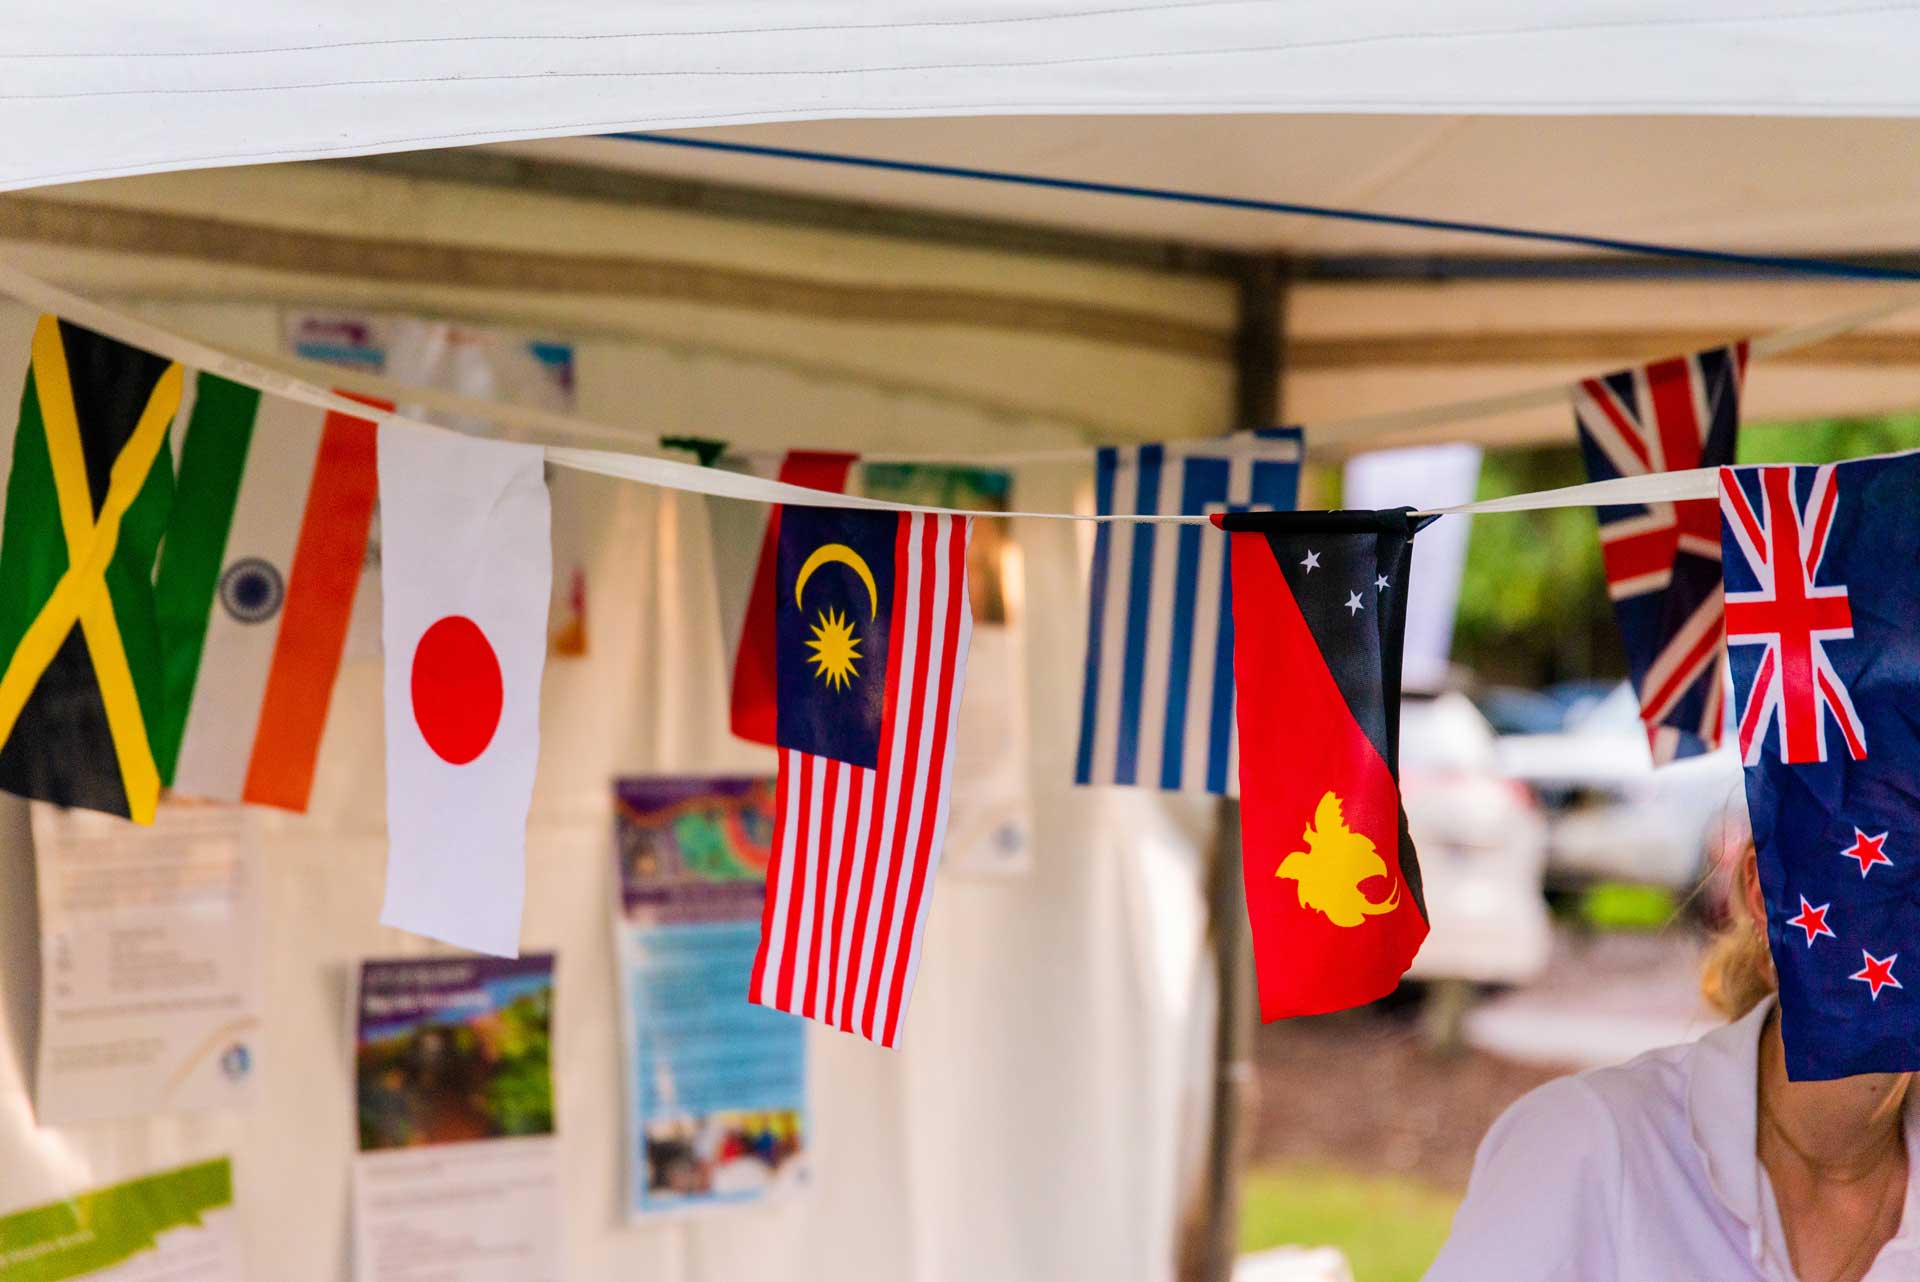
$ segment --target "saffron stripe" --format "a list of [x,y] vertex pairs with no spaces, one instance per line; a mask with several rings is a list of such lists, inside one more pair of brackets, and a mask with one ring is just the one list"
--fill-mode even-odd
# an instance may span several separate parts
[[286,596],[243,792],[243,800],[298,811],[306,810],[335,681],[344,649],[356,589],[365,560],[368,533],[377,492],[377,431],[374,422],[334,412],[326,417],[299,537],[288,578]]

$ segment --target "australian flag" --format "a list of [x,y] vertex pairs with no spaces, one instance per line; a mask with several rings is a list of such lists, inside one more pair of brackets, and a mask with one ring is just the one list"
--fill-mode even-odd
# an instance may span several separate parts
[[1781,1029],[1790,1079],[1821,1080],[1869,1072],[1920,1070],[1920,983],[1907,992],[1902,970],[1920,962],[1920,720],[1920,527],[1911,517],[1912,497],[1920,488],[1920,452],[1827,465],[1723,468],[1720,474],[1728,647],[1733,669],[1739,742],[1780,993]]
[[[1708,751],[1720,744],[1724,686],[1719,519],[1710,500],[1602,506],[1597,513],[1606,578],[1653,756],[1659,763]],[[1745,342],[1582,381],[1572,395],[1583,455],[1590,480],[1724,466],[1734,461],[1747,346]]]

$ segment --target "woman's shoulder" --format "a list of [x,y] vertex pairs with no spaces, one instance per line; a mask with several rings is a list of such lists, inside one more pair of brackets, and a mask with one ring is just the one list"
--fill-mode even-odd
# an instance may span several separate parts
[[1651,1127],[1662,1132],[1685,1128],[1688,1045],[1676,1045],[1649,1051],[1624,1063],[1584,1071],[1552,1080],[1521,1097],[1507,1112],[1519,1123],[1551,1122],[1563,1130],[1572,1125],[1617,1134]]
[[1648,1052],[1630,1061],[1557,1078],[1530,1090],[1505,1111],[1485,1136],[1476,1161],[1476,1175],[1496,1167],[1515,1171],[1554,1169],[1585,1182],[1616,1183],[1622,1178],[1629,1153],[1641,1159],[1685,1149],[1687,1129],[1687,1046],[1674,1046]]

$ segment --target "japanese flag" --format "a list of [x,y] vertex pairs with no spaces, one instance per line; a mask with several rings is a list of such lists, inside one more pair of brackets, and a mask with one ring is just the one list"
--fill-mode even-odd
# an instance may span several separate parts
[[550,513],[540,448],[480,439],[435,428],[384,422],[378,432],[378,469],[383,532],[382,581],[389,854],[382,922],[471,949],[502,956],[517,956],[524,890],[525,831],[537,761],[539,703],[551,578]]

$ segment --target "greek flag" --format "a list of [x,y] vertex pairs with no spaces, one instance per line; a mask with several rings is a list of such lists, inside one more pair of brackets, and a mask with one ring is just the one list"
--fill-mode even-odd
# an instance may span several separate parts
[[[1097,529],[1091,573],[1087,657],[1076,783],[1132,785],[1227,795],[1238,794],[1227,539],[1215,529],[1201,525],[1100,523]],[[1210,439],[1099,450],[1096,468],[1097,512],[1205,515],[1228,510],[1292,510],[1296,504],[1303,435],[1298,428],[1275,428]]]

